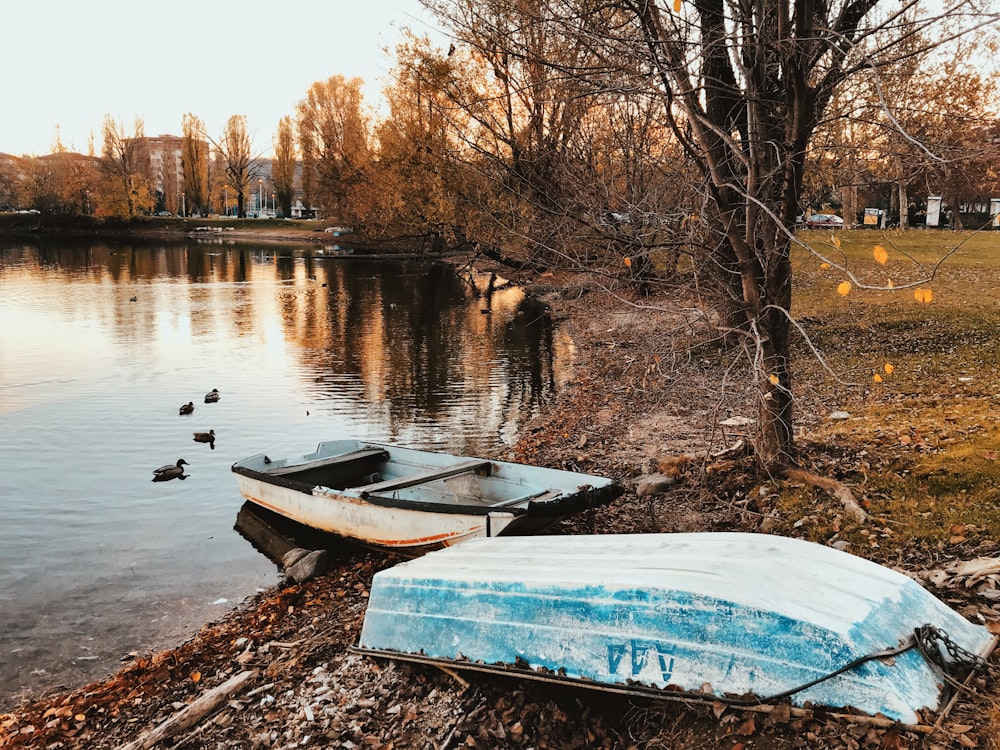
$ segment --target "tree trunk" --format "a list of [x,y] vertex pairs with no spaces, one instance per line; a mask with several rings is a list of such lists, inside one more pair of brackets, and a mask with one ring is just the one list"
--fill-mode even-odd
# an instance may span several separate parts
[[907,186],[901,179],[897,184],[897,190],[899,209],[899,228],[904,229],[908,228],[908,213],[909,207]]
[[790,348],[791,325],[790,318],[792,279],[789,240],[781,239],[769,254],[775,261],[772,272],[767,277],[762,308],[757,318],[758,342],[762,376],[759,381],[760,402],[758,409],[759,428],[755,447],[759,463],[767,470],[772,472],[789,464],[794,454],[792,375]]
[[852,185],[842,189],[844,229],[851,229],[856,227],[858,210],[857,185]]

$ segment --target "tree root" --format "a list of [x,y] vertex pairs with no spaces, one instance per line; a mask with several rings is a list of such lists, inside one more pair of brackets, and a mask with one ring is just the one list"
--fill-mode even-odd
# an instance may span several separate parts
[[854,521],[860,524],[868,522],[868,516],[855,499],[850,489],[843,483],[805,470],[797,467],[784,467],[781,472],[782,478],[805,483],[819,488],[827,492],[842,503],[845,510]]

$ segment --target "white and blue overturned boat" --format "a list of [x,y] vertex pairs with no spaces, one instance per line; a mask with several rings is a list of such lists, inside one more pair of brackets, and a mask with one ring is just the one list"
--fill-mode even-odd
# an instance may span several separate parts
[[987,629],[966,620],[905,575],[835,549],[795,539],[760,534],[700,533],[548,537],[544,544],[519,538],[479,539],[376,573],[358,649],[366,653],[489,671],[499,671],[670,696],[682,693],[746,704],[785,696],[796,706],[845,707],[912,725],[923,722],[922,712],[940,709],[949,657],[946,646],[968,658],[967,666],[980,665],[996,643]]

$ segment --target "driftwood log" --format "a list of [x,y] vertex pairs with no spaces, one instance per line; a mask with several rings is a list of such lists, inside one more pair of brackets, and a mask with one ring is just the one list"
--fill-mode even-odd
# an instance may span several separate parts
[[256,670],[246,670],[235,675],[225,682],[205,693],[183,709],[164,721],[152,730],[120,748],[120,750],[148,750],[157,744],[195,725],[212,713],[257,676]]
[[868,515],[855,499],[849,488],[841,482],[795,467],[787,467],[782,470],[782,475],[785,479],[809,484],[825,491],[841,502],[845,511],[853,521],[861,525],[868,521]]

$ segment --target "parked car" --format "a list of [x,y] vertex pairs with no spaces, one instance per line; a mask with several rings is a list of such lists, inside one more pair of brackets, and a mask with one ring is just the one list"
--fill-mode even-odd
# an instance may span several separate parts
[[842,228],[844,223],[842,218],[838,216],[830,214],[813,214],[806,218],[805,223],[806,227],[810,229],[817,228]]

